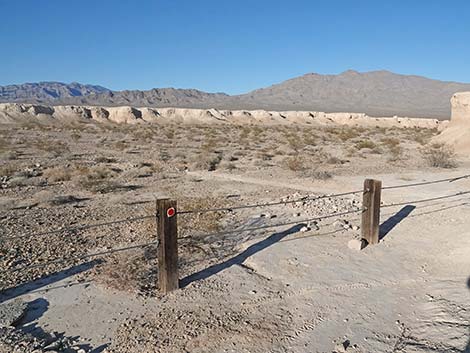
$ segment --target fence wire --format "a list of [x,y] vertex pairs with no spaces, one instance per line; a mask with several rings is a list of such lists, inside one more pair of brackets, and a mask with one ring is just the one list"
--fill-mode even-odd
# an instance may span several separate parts
[[291,200],[272,202],[258,204],[242,205],[230,207],[213,208],[205,209],[199,209],[178,211],[177,213],[182,215],[189,214],[197,214],[213,212],[228,211],[230,212],[235,210],[256,208],[271,207],[269,206],[284,205],[288,204],[299,203],[309,201],[314,201],[327,198],[332,198],[339,197],[361,193],[364,191],[362,189],[357,191],[353,191],[335,194],[326,195],[318,196],[305,196],[297,199]]
[[340,213],[336,213],[305,219],[300,219],[290,222],[286,222],[273,224],[269,225],[265,225],[257,227],[244,228],[214,233],[198,234],[198,236],[211,237],[215,237],[237,233],[247,232],[265,229],[280,227],[280,226],[295,225],[302,223],[306,223],[336,217],[340,217],[346,215],[357,213],[361,213],[364,211],[361,209],[359,210],[348,211]]
[[45,232],[25,234],[17,236],[7,237],[1,239],[5,241],[7,240],[11,240],[49,235],[59,234],[65,232],[73,232],[85,230],[100,227],[124,223],[133,222],[146,219],[154,218],[156,215],[145,215],[147,216],[142,216],[113,221],[106,222],[87,225],[84,225],[59,229],[54,230]]
[[469,178],[470,176],[470,175],[464,175],[458,177],[442,179],[430,181],[415,183],[404,184],[400,185],[388,186],[382,187],[382,190],[386,190],[402,188],[413,187],[427,185],[446,182],[454,182],[463,179]]
[[404,202],[387,204],[379,206],[382,208],[385,208],[392,207],[408,205],[418,203],[428,202],[438,200],[450,198],[468,194],[470,193],[470,191],[462,191],[464,192],[459,192],[454,194],[442,196],[431,198],[416,200]]
[[153,245],[158,245],[158,240],[154,240],[154,241],[146,243],[133,245],[121,248],[117,248],[95,253],[89,254],[73,257],[57,259],[42,263],[39,264],[23,266],[18,268],[8,269],[3,272],[11,272],[11,273],[25,270],[46,267],[53,264],[57,264],[72,261],[78,261],[100,256],[105,256],[120,252],[132,250],[140,248],[144,248]]

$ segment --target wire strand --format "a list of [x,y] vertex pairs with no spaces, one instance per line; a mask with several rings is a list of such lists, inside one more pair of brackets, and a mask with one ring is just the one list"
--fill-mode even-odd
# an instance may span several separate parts
[[18,268],[9,269],[4,272],[16,272],[25,270],[30,269],[45,267],[50,265],[64,262],[82,260],[99,256],[103,256],[108,255],[119,252],[127,251],[135,249],[147,247],[153,245],[157,245],[159,240],[154,240],[154,241],[142,244],[132,245],[126,247],[113,249],[96,253],[89,254],[76,257],[72,257],[63,259],[58,259],[34,265],[25,266]]
[[214,233],[202,234],[205,237],[211,237],[231,234],[241,232],[245,232],[258,230],[263,229],[274,228],[282,226],[297,224],[301,223],[308,222],[336,217],[357,213],[364,212],[361,208],[360,210],[348,211],[340,213],[337,213],[321,216],[305,219],[301,219],[294,221],[261,226],[241,229],[237,229],[228,231]]
[[307,196],[293,200],[280,201],[276,202],[267,203],[259,204],[243,205],[230,207],[212,208],[206,209],[199,209],[178,211],[177,213],[183,215],[187,214],[202,213],[216,212],[225,211],[231,211],[243,209],[259,208],[280,205],[290,204],[303,202],[308,201],[314,201],[327,198],[331,198],[345,196],[360,193],[364,190],[357,190],[359,191],[354,191],[335,194],[318,196],[311,197]]
[[64,232],[72,232],[90,229],[105,226],[124,223],[153,218],[156,216],[154,215],[146,215],[148,216],[143,216],[130,218],[114,221],[99,223],[66,228],[58,229],[50,231],[37,233],[33,233],[16,236],[1,238],[5,241],[8,240],[12,240],[37,236],[37,237],[41,236],[57,234]]
[[463,191],[465,192],[461,192],[454,194],[442,196],[432,198],[417,200],[405,202],[388,204],[382,205],[379,207],[384,208],[407,205],[411,204],[427,202],[432,201],[449,198],[455,197],[463,195],[468,194],[470,193],[470,191]]
[[446,182],[452,182],[456,181],[470,177],[470,175],[463,175],[463,176],[451,178],[442,179],[438,180],[423,182],[407,184],[400,185],[388,186],[382,187],[382,190],[386,190],[402,188],[419,186],[432,184]]

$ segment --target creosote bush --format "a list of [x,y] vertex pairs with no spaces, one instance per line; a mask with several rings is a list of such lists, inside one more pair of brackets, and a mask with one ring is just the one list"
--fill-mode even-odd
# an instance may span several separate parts
[[306,165],[305,161],[302,157],[298,156],[294,156],[292,157],[286,157],[283,162],[288,169],[294,171],[301,171],[306,169]]
[[443,144],[438,143],[434,143],[424,147],[420,150],[423,158],[429,166],[437,168],[453,168],[457,167],[455,152],[451,146]]

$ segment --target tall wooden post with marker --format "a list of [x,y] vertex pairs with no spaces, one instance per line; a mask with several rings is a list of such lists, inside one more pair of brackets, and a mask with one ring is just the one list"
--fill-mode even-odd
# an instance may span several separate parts
[[156,203],[157,233],[159,241],[158,244],[158,259],[159,287],[161,292],[166,293],[179,288],[178,263],[177,227],[177,203],[175,200],[165,199],[158,199]]
[[362,239],[366,240],[371,245],[380,243],[379,242],[380,214],[381,196],[381,180],[366,179],[364,183],[363,200],[362,223],[361,227],[362,231]]

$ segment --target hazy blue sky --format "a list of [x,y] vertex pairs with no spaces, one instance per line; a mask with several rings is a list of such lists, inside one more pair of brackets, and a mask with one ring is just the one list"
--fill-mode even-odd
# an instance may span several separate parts
[[310,72],[336,74],[351,68],[360,71],[383,69],[406,74],[417,74],[439,79],[470,82],[470,1],[418,0],[385,1],[337,0],[314,1],[300,0],[279,1],[269,0],[171,0],[164,1],[71,0],[0,0],[0,85],[40,81],[80,82],[98,84],[114,89],[147,89],[158,87],[196,88],[212,92],[241,93]]

